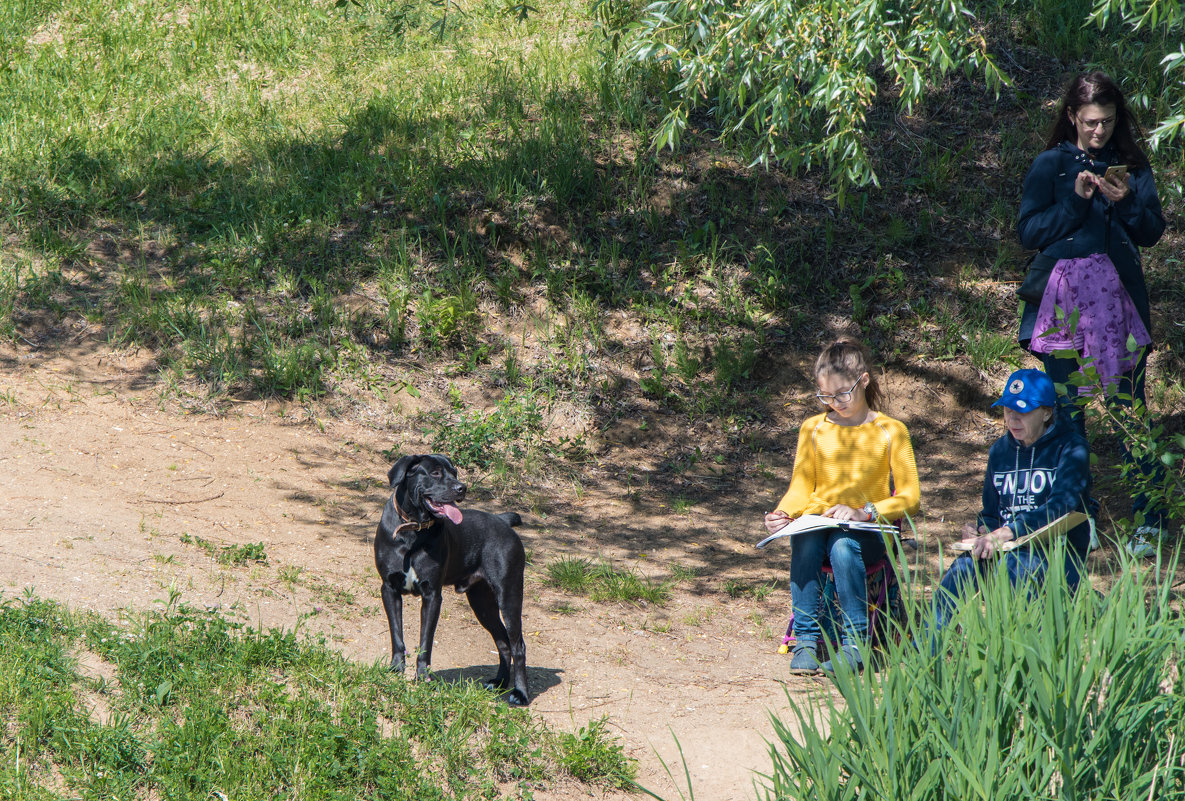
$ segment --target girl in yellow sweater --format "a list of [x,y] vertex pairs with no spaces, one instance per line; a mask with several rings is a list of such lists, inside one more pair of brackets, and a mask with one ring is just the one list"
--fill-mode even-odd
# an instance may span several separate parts
[[[859,343],[845,338],[825,348],[815,362],[816,396],[827,412],[808,418],[800,429],[791,485],[775,510],[765,516],[765,527],[772,534],[802,514],[818,514],[841,521],[894,521],[920,509],[920,491],[914,454],[908,431],[902,423],[877,411],[881,395],[875,378],[870,373],[867,350]],[[792,535],[791,587],[795,648],[790,670],[797,672],[831,671],[836,667],[863,670],[861,647],[867,638],[866,565],[874,564],[887,553],[882,534],[833,528]],[[822,566],[828,560],[832,566],[840,609],[844,618],[840,658],[820,665],[817,658],[820,629]]]

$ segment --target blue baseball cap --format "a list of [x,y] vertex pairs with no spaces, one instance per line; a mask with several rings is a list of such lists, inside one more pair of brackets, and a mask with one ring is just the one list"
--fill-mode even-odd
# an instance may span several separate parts
[[1005,406],[1022,413],[1030,412],[1042,406],[1054,407],[1057,402],[1057,392],[1054,384],[1048,375],[1039,369],[1031,368],[1014,371],[1008,378],[1003,394],[992,406]]

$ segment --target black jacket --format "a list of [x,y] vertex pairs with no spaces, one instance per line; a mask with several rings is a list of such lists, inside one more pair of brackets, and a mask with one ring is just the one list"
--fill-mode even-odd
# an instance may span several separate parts
[[[1109,165],[1121,162],[1110,142],[1096,153],[1087,153],[1068,140],[1057,147],[1042,152],[1033,163],[1025,179],[1018,220],[1018,233],[1021,244],[1053,259],[1078,258],[1098,253],[1108,253],[1146,328],[1152,331],[1148,295],[1138,248],[1151,246],[1159,240],[1166,226],[1150,167],[1129,172],[1130,193],[1121,201],[1113,204],[1097,191],[1090,200],[1079,196],[1073,189],[1078,172],[1088,169],[1101,176]],[[1019,338],[1023,343],[1031,340],[1037,311],[1037,304],[1025,303]]]

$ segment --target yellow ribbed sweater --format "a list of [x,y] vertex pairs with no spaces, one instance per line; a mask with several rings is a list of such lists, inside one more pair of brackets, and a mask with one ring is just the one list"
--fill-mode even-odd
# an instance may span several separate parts
[[874,503],[880,516],[891,521],[916,513],[920,506],[920,488],[915,459],[908,431],[903,423],[879,412],[872,421],[856,426],[842,426],[829,421],[825,413],[809,418],[800,429],[791,485],[777,507],[793,519],[808,513],[820,514],[836,504],[843,504],[859,509],[869,502]]

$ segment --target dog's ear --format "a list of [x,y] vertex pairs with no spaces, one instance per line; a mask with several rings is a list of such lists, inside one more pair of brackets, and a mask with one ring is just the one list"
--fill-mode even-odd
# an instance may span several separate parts
[[448,469],[449,469],[455,476],[458,472],[455,466],[448,457],[442,454],[431,454],[432,458],[438,459],[444,462]]
[[393,488],[402,482],[408,469],[419,460],[424,457],[420,455],[408,455],[402,457],[393,465],[388,474],[389,487]]

